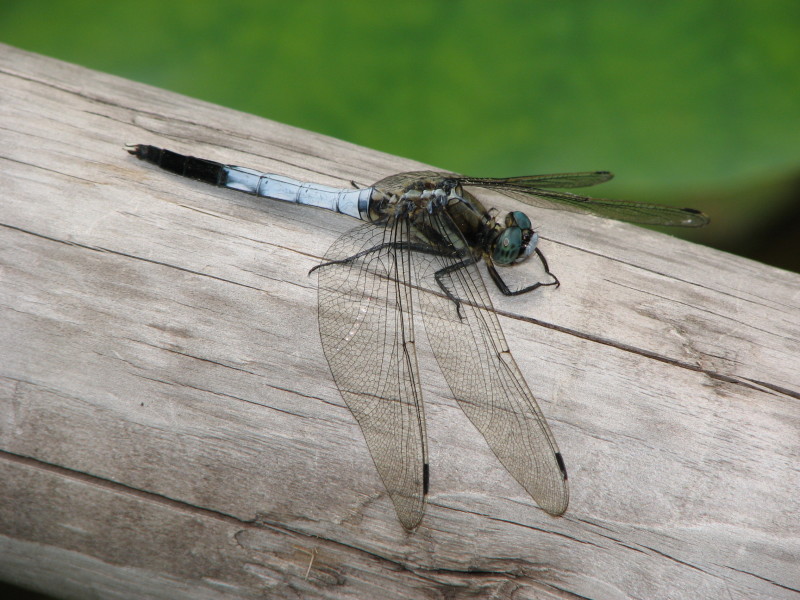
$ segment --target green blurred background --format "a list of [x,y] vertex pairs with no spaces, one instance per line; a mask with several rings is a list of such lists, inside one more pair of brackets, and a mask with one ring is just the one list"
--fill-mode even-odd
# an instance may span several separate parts
[[1,0],[0,5],[0,41],[9,44],[435,165],[444,169],[488,177],[607,168],[618,177],[597,192],[605,196],[697,207],[713,216],[710,228],[671,233],[800,272],[800,1],[695,1],[647,2],[632,0],[537,2],[445,1],[366,2],[298,1],[89,1]]
[[712,215],[712,226],[699,231],[672,231],[701,242],[800,272],[800,2],[796,0],[673,0],[667,3],[632,0],[533,2],[410,0],[399,2],[301,0],[287,1],[136,0],[130,1],[0,0],[0,42],[182,93],[459,172],[490,176],[601,169],[614,170],[618,179],[603,186],[602,195],[700,208]]

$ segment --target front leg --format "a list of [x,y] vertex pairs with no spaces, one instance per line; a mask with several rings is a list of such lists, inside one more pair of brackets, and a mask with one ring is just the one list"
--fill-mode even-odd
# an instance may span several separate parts
[[486,260],[487,269],[493,281],[499,290],[506,296],[515,296],[530,292],[541,287],[545,287],[554,285],[557,287],[561,285],[556,276],[549,271],[549,266],[544,256],[538,248],[534,250],[539,257],[545,270],[546,274],[553,278],[553,282],[538,282],[534,284],[515,291],[510,290],[510,289],[500,276],[491,260]]

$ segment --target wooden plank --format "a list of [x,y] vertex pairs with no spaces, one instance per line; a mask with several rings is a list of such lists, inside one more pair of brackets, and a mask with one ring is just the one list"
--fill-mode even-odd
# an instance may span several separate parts
[[[632,226],[556,211],[528,211],[540,227],[543,248],[562,287],[494,302],[513,352],[551,424],[570,472],[571,504],[564,518],[546,516],[506,472],[454,403],[426,345],[419,349],[431,447],[431,497],[424,523],[412,534],[402,531],[357,427],[332,382],[317,335],[315,277],[307,274],[334,239],[355,224],[348,217],[259,199],[173,177],[133,159],[121,149],[125,142],[151,143],[191,154],[330,185],[371,182],[421,164],[0,45],[0,158],[0,470],[0,578],[58,596],[235,598],[498,597],[555,598],[797,598],[800,594],[800,475],[797,467],[800,450],[800,276]],[[483,195],[502,210],[516,206],[511,200]]]

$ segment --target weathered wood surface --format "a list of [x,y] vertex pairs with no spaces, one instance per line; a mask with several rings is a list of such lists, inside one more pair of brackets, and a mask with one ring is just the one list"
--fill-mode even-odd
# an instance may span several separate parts
[[[501,466],[452,400],[427,346],[419,349],[431,446],[432,486],[427,515],[415,534],[404,533],[380,482],[358,428],[333,385],[317,336],[315,281],[306,274],[336,237],[356,222],[318,210],[261,200],[170,176],[125,154],[124,142],[152,143],[201,156],[331,185],[372,181],[419,164],[3,46],[0,50],[0,269],[0,578],[62,597],[243,598],[796,598],[800,596],[800,276],[642,229],[558,211],[528,211],[541,226],[542,246],[563,286],[512,299],[495,298],[508,341],[556,435],[570,471],[571,505],[564,518],[551,518],[540,510]],[[497,197],[495,204],[505,210],[515,203]]]

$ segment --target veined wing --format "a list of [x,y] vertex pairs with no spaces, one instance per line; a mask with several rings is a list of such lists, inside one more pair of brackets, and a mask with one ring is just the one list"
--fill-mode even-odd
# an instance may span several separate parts
[[701,212],[690,208],[677,208],[663,205],[589,197],[566,192],[555,191],[541,188],[551,187],[558,188],[579,187],[601,183],[611,178],[611,174],[605,172],[557,175],[543,175],[502,179],[459,177],[459,182],[465,186],[473,186],[498,191],[528,204],[545,208],[587,213],[626,222],[649,225],[697,227],[706,225],[710,222],[709,218]]
[[587,187],[603,183],[613,178],[613,173],[603,171],[526,176],[507,178],[478,178],[464,177],[454,173],[434,171],[414,171],[395,174],[387,177],[374,184],[376,188],[384,190],[402,189],[409,184],[421,180],[453,179],[465,185],[471,185],[488,188],[507,188],[511,186],[528,189],[533,188],[554,188],[559,189]]
[[[544,510],[553,515],[561,515],[566,510],[569,498],[566,471],[556,442],[545,419],[510,352],[476,262],[459,250],[467,245],[447,213],[442,210],[420,215],[417,226],[425,230],[439,232],[443,249],[448,245],[442,240],[456,240],[460,248],[451,245],[448,251],[436,253],[412,253],[421,286],[434,292],[419,292],[419,308],[433,352],[455,398],[504,466]],[[460,309],[452,299],[441,293],[438,280],[452,296],[460,300]]]
[[408,185],[421,179],[434,179],[449,178],[465,186],[472,186],[497,191],[531,205],[547,209],[557,209],[571,212],[588,213],[611,219],[645,225],[697,227],[706,225],[711,221],[706,214],[691,208],[679,208],[656,204],[589,197],[566,192],[555,191],[547,188],[567,189],[593,186],[610,180],[614,175],[605,171],[526,176],[506,178],[481,178],[467,177],[445,172],[421,171],[395,174],[376,183],[375,187],[382,190],[402,190]]
[[408,222],[401,219],[394,227],[383,227],[368,223],[354,228],[337,239],[325,255],[325,263],[319,268],[318,310],[322,346],[338,389],[360,426],[375,464],[403,526],[410,531],[418,525],[423,516],[428,484],[428,458],[422,398],[413,332],[411,288],[405,283],[412,280],[408,252],[397,250],[407,234]]
[[592,172],[583,172],[524,176],[505,178],[482,178],[458,177],[463,185],[471,185],[490,188],[503,188],[514,187],[528,189],[553,188],[558,189],[579,188],[597,185],[608,181],[613,178],[613,174],[607,171],[596,171]]

